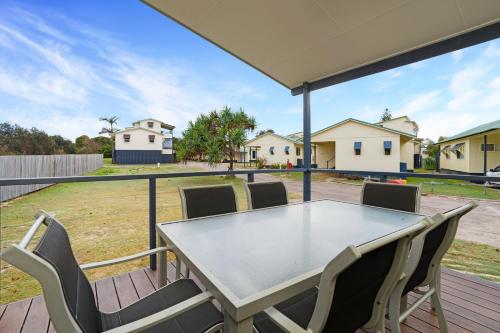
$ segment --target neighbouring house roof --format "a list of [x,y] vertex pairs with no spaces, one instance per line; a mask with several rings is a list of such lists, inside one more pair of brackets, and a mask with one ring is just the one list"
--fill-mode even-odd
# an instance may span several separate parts
[[414,121],[410,119],[407,115],[403,115],[403,116],[398,117],[390,119],[391,120],[377,122],[376,124],[379,125],[383,126],[384,123],[388,123],[393,121],[401,119],[405,119],[405,121],[411,123],[414,127],[418,127],[418,124]]
[[172,130],[176,127],[175,126],[168,124],[156,119],[151,118],[148,118],[144,119],[138,120],[132,123],[133,124],[140,123],[138,122],[145,121],[153,121],[161,123],[161,127],[167,129]]
[[[374,124],[366,122],[352,118],[349,118],[334,124],[315,132],[311,134],[311,138],[315,137],[314,136],[334,128],[349,122],[353,122],[366,126],[376,128],[381,130],[408,137],[412,138],[416,138],[416,136],[415,135],[404,132],[399,131],[376,124]],[[353,137],[357,137],[354,134]]]
[[483,124],[468,130],[462,132],[457,134],[438,142],[439,144],[468,137],[471,136],[485,133],[499,129],[500,129],[500,119],[489,123]]
[[302,141],[303,139],[303,132],[301,131],[299,132],[293,133],[286,136],[294,140],[297,140]]
[[275,133],[270,133],[268,132],[249,140],[244,144],[246,145],[264,136],[270,135],[287,141],[291,142],[295,144],[302,144],[304,143],[300,140],[297,140],[287,136],[283,136]]
[[139,127],[130,127],[116,132],[115,134],[121,133],[125,133],[127,132],[141,130],[145,131],[159,135],[163,135],[162,134],[161,132],[152,130],[147,128]]
[[293,90],[292,94],[301,94],[303,82],[308,82],[312,90],[433,57],[438,55],[497,38],[500,19],[500,1],[441,1],[364,1],[362,7],[359,1],[305,1],[301,0],[271,1],[260,0],[248,1],[208,1],[186,0],[181,1],[143,0],[147,4],[285,86]]

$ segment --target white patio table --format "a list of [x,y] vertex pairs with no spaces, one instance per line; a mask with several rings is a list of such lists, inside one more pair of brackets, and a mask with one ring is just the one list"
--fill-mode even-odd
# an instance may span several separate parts
[[[220,303],[224,310],[225,332],[252,332],[253,316],[267,308],[296,295],[318,284],[324,266],[349,245],[358,246],[416,224],[426,216],[417,214],[356,204],[327,200],[319,200],[282,206],[188,220],[157,224],[157,230],[161,243],[174,251],[187,266],[201,281]],[[164,260],[160,260],[159,284],[166,282]]]

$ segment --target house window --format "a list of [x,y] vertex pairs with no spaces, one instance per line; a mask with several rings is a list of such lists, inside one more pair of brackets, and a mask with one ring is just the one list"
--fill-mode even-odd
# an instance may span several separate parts
[[[499,145],[491,144],[487,144],[486,147],[487,147],[487,151],[495,151],[499,149],[500,147],[496,148],[497,147],[494,147]],[[481,151],[485,152],[484,148],[484,144],[481,144]]]
[[392,142],[393,141],[385,141],[383,142],[384,150],[385,155],[389,155],[391,154]]
[[155,141],[155,135],[149,135],[148,138],[149,136],[149,141],[150,143],[154,143]]
[[290,147],[289,146],[285,146],[284,149],[286,155],[289,155],[291,153],[289,151]]
[[274,155],[274,146],[271,146],[269,149],[269,153],[272,155]]
[[124,141],[125,142],[130,142],[130,139],[131,135],[129,134],[125,134],[123,135]]
[[361,147],[362,143],[360,142],[354,142],[354,147],[355,155],[361,155]]
[[300,156],[301,152],[301,151],[300,147],[296,147],[296,156]]
[[455,144],[450,150],[452,152],[456,154],[457,159],[462,159],[464,158],[464,154],[463,151],[465,143],[457,143],[459,144]]
[[147,122],[148,129],[149,128],[153,128],[154,126],[154,122]]
[[252,160],[255,160],[256,158],[256,154],[257,156],[256,151],[257,150],[252,150],[251,152],[251,156]]

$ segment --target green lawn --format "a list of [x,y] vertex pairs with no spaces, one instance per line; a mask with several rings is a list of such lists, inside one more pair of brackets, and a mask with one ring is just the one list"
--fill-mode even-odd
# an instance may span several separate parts
[[[33,216],[40,209],[55,213],[57,218],[64,224],[67,229],[77,258],[80,263],[85,263],[119,257],[148,249],[148,180],[143,180],[59,184],[1,204],[1,244],[2,248],[20,240],[34,220]],[[177,185],[187,186],[226,183],[233,183],[236,188],[240,209],[246,209],[246,199],[241,178],[213,176],[183,178],[157,179],[157,221],[161,222],[181,219],[180,202]],[[41,293],[38,282],[2,261],[0,276],[0,301],[3,304]],[[183,166],[163,164],[159,169],[150,165],[116,166],[106,163],[104,167],[91,174],[98,175],[154,173],[160,172],[199,171],[201,169],[188,169]],[[89,278],[93,280],[146,266],[149,261],[145,259],[107,268],[103,268],[88,272]]]

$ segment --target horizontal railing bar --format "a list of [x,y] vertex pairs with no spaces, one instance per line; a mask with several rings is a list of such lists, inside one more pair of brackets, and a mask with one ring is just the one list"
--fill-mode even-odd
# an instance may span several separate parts
[[325,173],[342,174],[349,175],[370,176],[393,177],[403,177],[426,178],[445,179],[449,179],[471,181],[489,181],[500,182],[500,177],[491,177],[475,175],[444,174],[423,173],[405,172],[388,172],[366,171],[341,170],[333,169],[328,169],[314,168],[310,171],[317,173]]
[[24,185],[39,184],[53,184],[60,183],[83,182],[113,181],[124,180],[153,179],[186,177],[209,176],[219,176],[245,174],[272,173],[295,172],[304,172],[305,168],[295,168],[293,169],[254,169],[226,171],[209,171],[187,172],[164,173],[152,174],[121,175],[101,176],[73,176],[51,177],[29,178],[6,178],[0,179],[0,186]]

